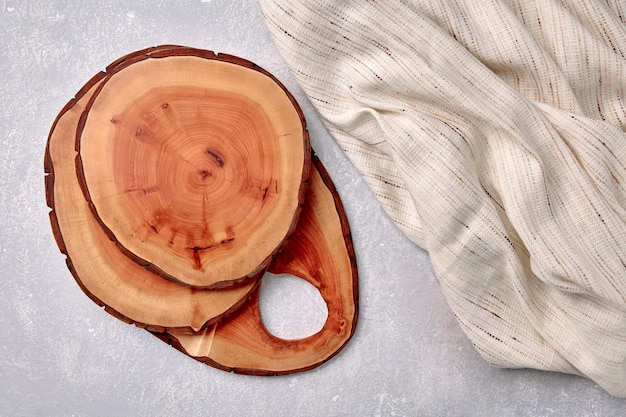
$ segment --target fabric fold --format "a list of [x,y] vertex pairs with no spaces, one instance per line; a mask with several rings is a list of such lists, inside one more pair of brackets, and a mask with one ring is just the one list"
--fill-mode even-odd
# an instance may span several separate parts
[[615,2],[536,0],[471,0],[463,2],[441,0],[402,2],[389,0],[347,1],[260,0],[261,8],[277,46],[329,130],[376,195],[391,218],[410,239],[428,251],[442,290],[460,325],[485,360],[499,367],[526,367],[585,375],[614,395],[626,396],[626,31],[622,4]]

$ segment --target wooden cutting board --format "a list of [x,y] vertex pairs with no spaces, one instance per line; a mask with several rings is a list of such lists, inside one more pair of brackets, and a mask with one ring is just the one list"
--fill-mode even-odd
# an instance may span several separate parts
[[[121,320],[144,327],[192,357],[219,368],[254,374],[282,374],[313,368],[336,354],[354,334],[358,312],[357,270],[347,219],[337,192],[320,161],[312,155],[304,117],[294,98],[277,79],[251,62],[236,57],[180,46],[162,46],[139,51],[121,58],[90,80],[62,110],[52,126],[45,153],[46,193],[54,236],[77,283],[92,300]],[[322,330],[309,338],[288,341],[272,336],[263,325],[258,308],[259,286],[265,270],[275,273],[286,273],[301,277],[317,287],[328,305],[329,317]]]

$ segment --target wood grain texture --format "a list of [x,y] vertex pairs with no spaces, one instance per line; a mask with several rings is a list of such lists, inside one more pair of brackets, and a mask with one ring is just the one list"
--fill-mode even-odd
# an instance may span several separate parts
[[164,277],[195,287],[216,288],[240,282],[263,271],[286,237],[292,232],[300,210],[308,176],[310,147],[304,119],[298,106],[282,84],[255,65],[242,59],[189,48],[161,47],[156,50],[135,53],[109,66],[107,75],[88,104],[78,128],[76,144],[79,155],[76,165],[84,194],[101,226],[129,257]]

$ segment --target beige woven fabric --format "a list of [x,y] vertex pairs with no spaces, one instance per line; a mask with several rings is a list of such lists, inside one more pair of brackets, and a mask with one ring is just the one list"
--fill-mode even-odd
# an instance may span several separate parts
[[398,226],[418,245],[428,250],[445,296],[467,335],[487,362],[500,367],[528,367],[586,375],[614,395],[626,396],[626,89],[626,3],[622,0],[458,0],[369,0],[260,0],[262,12],[283,56],[331,132]]

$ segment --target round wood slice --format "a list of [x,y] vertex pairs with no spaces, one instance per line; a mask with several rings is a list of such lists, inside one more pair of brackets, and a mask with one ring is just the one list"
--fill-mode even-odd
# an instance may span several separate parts
[[77,169],[84,194],[103,230],[132,260],[166,278],[199,288],[217,288],[240,282],[263,271],[295,226],[304,196],[310,164],[310,145],[302,112],[291,95],[278,80],[251,62],[235,57],[184,47],[163,46],[129,55],[107,68],[107,75],[88,104],[84,118],[80,122],[76,143],[79,154]]
[[309,189],[297,228],[284,248],[267,269],[274,274],[291,274],[302,278],[318,288],[328,307],[328,318],[322,329],[314,335],[300,340],[284,340],[271,335],[263,325],[259,308],[259,289],[255,291],[249,302],[225,321],[195,333],[169,329],[164,333],[152,332],[158,337],[185,353],[209,365],[222,369],[239,373],[261,375],[287,374],[311,369],[329,360],[343,348],[354,333],[357,321],[358,303],[357,269],[347,219],[338,195],[327,173],[319,160],[314,157]]
[[55,238],[61,252],[67,256],[66,262],[79,285],[90,298],[117,318],[154,330],[160,330],[164,327],[198,330],[223,318],[240,305],[258,285],[258,280],[253,279],[241,286],[220,290],[197,290],[160,277],[130,259],[117,249],[116,242],[109,239],[94,217],[78,183],[75,168],[75,138],[78,125],[88,100],[102,83],[107,74],[101,73],[92,79],[65,107],[54,122],[48,139],[45,157],[45,176],[47,204],[51,209],[50,219]]

